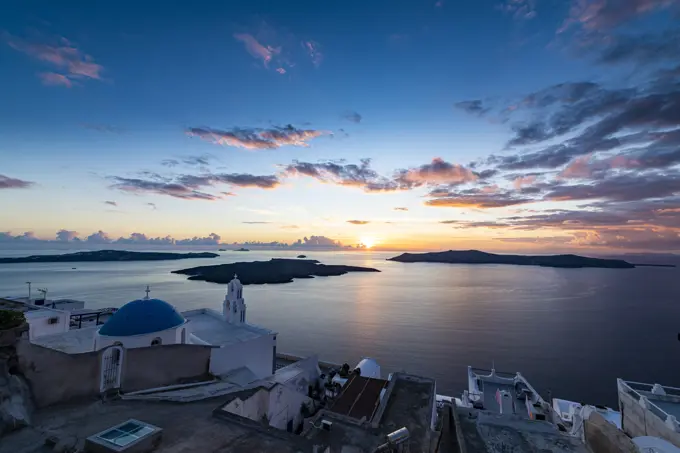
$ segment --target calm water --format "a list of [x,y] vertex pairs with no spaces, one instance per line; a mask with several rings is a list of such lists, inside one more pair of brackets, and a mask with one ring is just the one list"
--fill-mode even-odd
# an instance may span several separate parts
[[[394,253],[304,252],[309,257],[328,263],[360,265],[378,268],[382,273],[353,274],[337,277],[318,278],[280,285],[247,286],[245,290],[249,321],[279,331],[279,350],[302,355],[318,353],[321,359],[354,364],[363,356],[375,357],[386,371],[407,371],[436,377],[438,393],[459,394],[467,387],[466,366],[490,367],[493,362],[499,371],[521,371],[544,395],[549,388],[555,396],[595,403],[616,404],[616,377],[680,386],[678,333],[680,329],[680,269],[642,268],[627,270],[591,269],[573,270],[493,265],[408,264],[384,261]],[[0,265],[0,295],[26,295],[26,280],[49,289],[48,297],[70,297],[85,300],[90,308],[117,306],[143,296],[146,284],[151,285],[152,295],[174,304],[180,310],[204,307],[220,309],[225,288],[221,285],[190,281],[169,271],[198,265],[296,256],[299,252],[224,252],[218,259],[157,262],[109,263],[57,263]]]

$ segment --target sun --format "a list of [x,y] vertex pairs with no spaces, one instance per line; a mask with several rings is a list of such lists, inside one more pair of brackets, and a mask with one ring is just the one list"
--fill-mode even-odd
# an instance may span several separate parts
[[367,237],[362,237],[360,240],[360,244],[364,246],[369,249],[373,247],[376,243],[376,242],[375,238],[366,236]]

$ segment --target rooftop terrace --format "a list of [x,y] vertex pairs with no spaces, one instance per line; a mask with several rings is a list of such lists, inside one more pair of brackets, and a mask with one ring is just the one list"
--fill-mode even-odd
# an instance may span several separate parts
[[468,453],[505,453],[510,451],[514,453],[590,453],[585,445],[578,439],[559,431],[556,426],[546,421],[534,421],[518,415],[503,415],[489,411],[466,408],[455,408],[455,415]]
[[99,326],[95,326],[72,330],[57,334],[40,336],[33,339],[32,343],[45,347],[61,351],[70,354],[89,352],[94,350],[94,339]]
[[186,325],[192,333],[202,340],[212,345],[220,346],[233,344],[251,340],[266,335],[273,334],[270,330],[248,324],[242,325],[236,325],[230,324],[224,321],[219,313],[205,309],[199,309],[181,313],[190,322]]
[[162,441],[153,453],[251,453],[255,452],[270,453],[294,453],[311,451],[303,439],[272,428],[264,428],[248,420],[231,421],[214,417],[212,411],[220,402],[212,400],[183,404],[119,401],[91,403],[85,406],[60,407],[39,412],[34,418],[33,426],[2,437],[2,451],[17,453],[45,453],[53,451],[53,447],[45,445],[46,438],[53,437],[60,442],[82,447],[87,437],[130,419],[135,419],[163,428]]
[[[432,379],[401,373],[394,373],[388,384],[386,392],[370,422],[363,421],[332,411],[335,409],[321,411],[317,416],[315,424],[318,425],[323,419],[333,423],[330,431],[315,428],[307,429],[303,435],[316,445],[336,448],[339,452],[341,447],[348,448],[342,451],[371,452],[378,446],[384,443],[386,435],[403,427],[408,428],[410,435],[409,445],[411,453],[429,452],[434,435],[430,428],[433,420],[435,404],[435,383]],[[356,383],[365,385],[369,380],[358,379]],[[341,395],[336,404],[342,401]],[[350,407],[349,414],[353,413]]]

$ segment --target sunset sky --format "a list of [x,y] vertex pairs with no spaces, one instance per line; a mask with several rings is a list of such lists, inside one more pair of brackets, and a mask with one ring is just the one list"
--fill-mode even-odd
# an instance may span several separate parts
[[274,2],[248,1],[212,2],[99,2],[9,1],[0,6],[0,243],[74,241],[165,244],[192,237],[196,244],[309,240],[309,245],[361,244],[387,249],[477,248],[492,251],[680,251],[680,0],[398,0],[318,1]]

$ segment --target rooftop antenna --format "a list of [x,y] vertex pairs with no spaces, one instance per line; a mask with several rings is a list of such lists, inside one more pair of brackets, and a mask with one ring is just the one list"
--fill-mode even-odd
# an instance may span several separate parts
[[38,292],[42,294],[43,301],[44,300],[48,299],[46,298],[48,290],[45,288],[43,289],[38,289]]
[[149,284],[148,286],[147,284],[145,292],[146,294],[145,298],[143,299],[148,300],[149,300],[149,296],[150,290]]
[[32,282],[30,281],[26,281],[28,282],[24,282],[28,285],[28,300],[30,303],[31,297],[31,286]]

